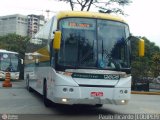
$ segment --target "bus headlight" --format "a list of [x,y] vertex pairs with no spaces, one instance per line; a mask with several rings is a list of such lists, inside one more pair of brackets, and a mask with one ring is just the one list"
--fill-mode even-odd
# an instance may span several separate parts
[[124,93],[128,93],[128,90],[125,90]]
[[74,90],[75,89],[71,88],[70,87],[69,92],[73,92]]
[[120,93],[123,94],[123,90],[120,90]]
[[120,100],[122,101],[120,102],[124,104],[125,102],[125,100]]
[[62,102],[67,102],[68,100],[64,98],[63,97]]
[[63,88],[63,92],[66,92],[67,90],[67,88]]
[[120,92],[119,90],[120,94],[127,94],[128,92],[128,90],[120,90]]

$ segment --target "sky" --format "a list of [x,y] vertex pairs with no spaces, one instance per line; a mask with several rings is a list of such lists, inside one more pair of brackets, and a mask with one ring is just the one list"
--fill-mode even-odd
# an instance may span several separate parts
[[[150,41],[155,43],[156,45],[160,47],[160,29],[159,31],[160,23],[160,13],[159,15],[160,7],[160,0],[132,0],[133,3],[131,5],[124,7],[124,10],[127,15],[128,13],[128,16],[125,16],[123,17],[127,22],[129,24],[131,33],[136,36],[143,36],[147,37]],[[54,15],[56,11],[65,10],[70,10],[70,5],[62,2],[58,2],[55,0],[0,0],[0,16],[10,15],[15,14],[20,14],[24,15],[33,14],[41,15],[42,14],[49,18]],[[50,10],[49,16],[47,16],[46,10]]]

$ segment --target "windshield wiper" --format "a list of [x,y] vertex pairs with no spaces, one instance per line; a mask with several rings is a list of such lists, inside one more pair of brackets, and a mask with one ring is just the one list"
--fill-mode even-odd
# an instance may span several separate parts
[[119,60],[117,60],[109,59],[109,61],[108,65],[111,66],[112,63],[117,71],[118,69],[118,71],[122,69],[120,68],[122,68]]
[[[78,63],[77,66],[78,66],[84,62],[85,62],[88,57],[92,54],[93,54],[94,44],[94,39],[93,41],[93,48],[91,47],[84,55],[79,61],[78,59]],[[79,53],[78,52],[78,54],[79,54]]]
[[104,52],[103,43],[103,39],[102,41],[102,59],[103,61]]

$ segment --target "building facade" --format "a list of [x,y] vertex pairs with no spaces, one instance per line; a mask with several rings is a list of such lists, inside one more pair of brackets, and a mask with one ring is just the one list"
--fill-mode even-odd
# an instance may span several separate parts
[[41,29],[41,28],[45,23],[45,19],[43,15],[33,15],[33,14],[26,16],[18,14],[14,14],[16,15],[0,16],[0,36],[6,35],[10,33],[14,33],[18,35],[24,36],[28,36],[33,37],[37,31]]
[[30,14],[32,15],[28,15],[28,34],[31,38],[32,37],[36,34],[34,33],[37,33],[45,23],[45,19],[44,16],[40,15],[36,15]]
[[16,14],[15,15],[11,15],[5,16],[0,17],[0,36],[6,35],[10,33],[14,33],[22,36],[27,36],[27,31],[28,21],[27,16]]

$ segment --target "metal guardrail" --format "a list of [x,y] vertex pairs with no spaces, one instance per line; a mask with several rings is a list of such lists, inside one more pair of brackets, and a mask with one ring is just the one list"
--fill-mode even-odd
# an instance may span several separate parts
[[160,83],[149,83],[149,88],[152,89],[160,90]]
[[138,94],[153,95],[160,95],[160,80],[156,79],[157,78],[153,79],[155,78],[149,79],[146,78],[142,79],[137,79],[133,81],[131,82],[133,82],[132,85],[132,92],[130,93],[134,94]]
[[132,90],[135,91],[150,91],[152,88],[152,91],[156,90],[154,91],[160,91],[160,79],[154,78],[153,78],[145,77],[147,78],[143,77],[145,78],[141,79],[132,80]]

